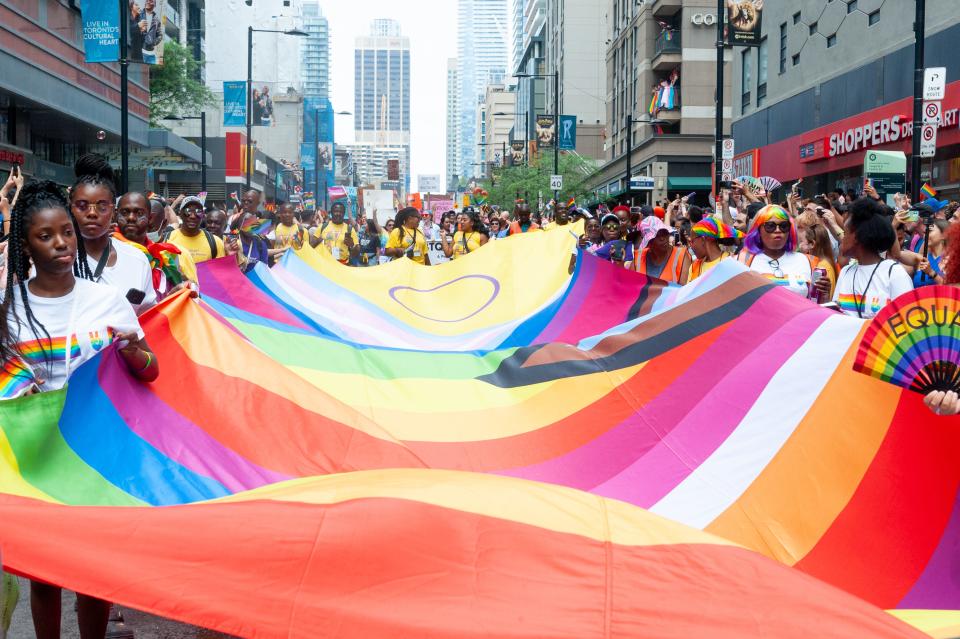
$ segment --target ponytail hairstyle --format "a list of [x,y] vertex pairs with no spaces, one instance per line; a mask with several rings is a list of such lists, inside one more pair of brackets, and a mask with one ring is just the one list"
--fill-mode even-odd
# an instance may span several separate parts
[[10,336],[8,319],[15,295],[18,291],[25,313],[25,318],[14,317],[20,327],[25,323],[33,334],[40,346],[44,359],[49,361],[48,346],[52,346],[51,337],[46,329],[33,313],[29,303],[27,288],[31,265],[27,249],[27,235],[35,214],[43,209],[59,208],[65,211],[72,223],[77,241],[77,255],[73,268],[74,276],[90,280],[94,279],[87,260],[78,224],[71,211],[63,190],[52,181],[32,181],[25,185],[12,212],[7,252],[8,265],[4,299],[0,309],[0,359],[7,361],[13,352]]
[[87,153],[76,160],[74,167],[76,181],[70,193],[74,193],[77,187],[83,185],[98,186],[106,188],[110,191],[112,202],[117,198],[116,177],[114,171],[106,157],[97,153]]

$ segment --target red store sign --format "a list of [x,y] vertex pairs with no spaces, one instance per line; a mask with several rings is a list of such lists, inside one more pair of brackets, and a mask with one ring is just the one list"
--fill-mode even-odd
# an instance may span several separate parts
[[25,157],[23,153],[8,150],[0,148],[0,162],[4,163],[22,165],[24,164]]
[[[864,152],[868,149],[899,150],[910,154],[913,129],[912,115],[913,101],[911,97],[898,101],[761,148],[764,160],[764,172],[782,181],[792,180],[862,165]],[[938,148],[960,143],[960,81],[947,85],[945,98],[942,102],[943,115],[939,127]]]

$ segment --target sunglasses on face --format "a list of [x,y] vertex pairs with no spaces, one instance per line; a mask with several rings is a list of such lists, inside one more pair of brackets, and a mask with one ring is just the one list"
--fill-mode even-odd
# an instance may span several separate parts
[[792,224],[788,221],[778,222],[769,221],[764,223],[762,227],[765,232],[772,233],[778,230],[784,233],[789,233]]
[[72,205],[75,210],[83,213],[87,212],[91,206],[94,206],[97,212],[101,213],[105,213],[111,210],[113,205],[110,201],[105,200],[101,200],[94,203],[84,200],[74,201]]
[[608,224],[603,227],[606,230],[614,231],[618,231],[620,230],[620,226],[619,224],[613,225],[615,224]]

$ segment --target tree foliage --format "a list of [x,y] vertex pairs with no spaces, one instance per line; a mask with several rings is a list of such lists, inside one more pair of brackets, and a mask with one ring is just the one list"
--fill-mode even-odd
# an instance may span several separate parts
[[[488,203],[511,209],[517,198],[522,198],[535,205],[540,191],[546,203],[553,198],[553,192],[550,188],[550,177],[553,173],[553,151],[548,151],[530,159],[530,165],[522,164],[493,169],[493,180],[485,179],[480,185],[489,192]],[[594,163],[578,155],[561,152],[559,159],[559,173],[563,176],[564,187],[560,194],[561,200],[565,201],[573,197],[581,202],[588,194],[588,180],[596,168]]]
[[150,89],[151,93],[150,114],[150,127],[164,127],[164,118],[174,116],[195,115],[206,107],[214,105],[216,101],[210,89],[198,79],[203,63],[195,59],[189,49],[175,41],[166,41],[164,45],[163,65],[154,65],[150,67]]

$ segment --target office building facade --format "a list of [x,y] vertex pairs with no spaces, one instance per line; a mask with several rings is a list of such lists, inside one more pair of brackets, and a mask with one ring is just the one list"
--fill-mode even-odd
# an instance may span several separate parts
[[445,180],[448,190],[454,191],[459,187],[460,171],[460,128],[458,62],[456,58],[449,58],[447,62],[446,107],[446,145]]
[[[796,5],[765,3],[760,48],[735,50],[733,81],[734,120],[733,129],[737,153],[734,163],[737,174],[770,175],[786,184],[802,179],[804,192],[819,193],[839,190],[859,192],[862,187],[864,157],[868,150],[903,151],[908,157],[912,150],[914,38],[914,3],[871,0],[819,0]],[[948,84],[942,106],[943,115],[937,137],[936,158],[924,160],[920,177],[950,197],[960,191],[960,132],[957,125],[960,108],[960,67],[955,54],[955,43],[960,35],[960,4],[950,0],[926,0],[925,67],[946,67]]]
[[487,85],[503,83],[507,75],[511,54],[507,0],[460,0],[458,8],[458,49],[460,96],[460,175],[475,177],[481,174],[477,144],[480,140],[478,129],[478,110]]
[[302,83],[304,96],[319,98],[328,98],[330,94],[330,38],[328,20],[323,14],[317,1],[304,2],[303,9],[303,30],[309,34],[302,44]]

